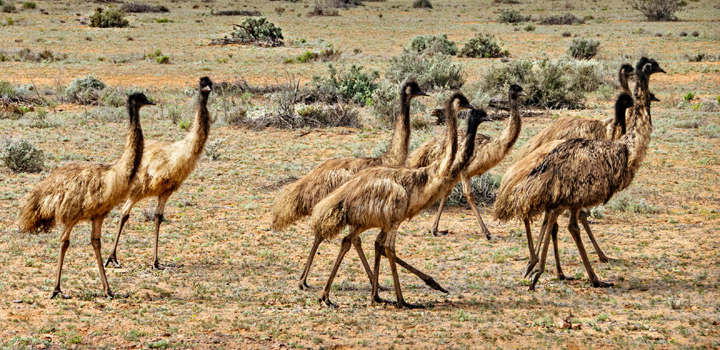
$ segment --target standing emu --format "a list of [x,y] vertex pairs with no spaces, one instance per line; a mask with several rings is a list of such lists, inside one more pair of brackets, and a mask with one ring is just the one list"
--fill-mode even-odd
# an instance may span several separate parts
[[613,284],[600,281],[593,270],[582,243],[578,223],[578,215],[581,209],[607,202],[614,194],[630,185],[640,164],[644,158],[652,130],[650,107],[649,78],[651,74],[665,71],[654,60],[642,57],[636,66],[637,84],[635,90],[636,100],[633,113],[636,121],[627,134],[617,141],[607,141],[580,139],[562,140],[555,141],[539,148],[522,159],[518,163],[537,165],[528,173],[524,171],[508,173],[501,186],[495,208],[495,217],[504,221],[514,218],[531,218],[544,212],[547,217],[541,230],[542,250],[539,267],[531,272],[534,279],[529,289],[533,289],[544,270],[551,234],[544,233],[555,225],[559,214],[568,209],[572,212],[568,228],[577,246],[585,268],[594,287],[607,287]]
[[316,236],[322,239],[331,239],[340,233],[346,226],[350,226],[350,232],[342,241],[341,248],[320,300],[330,306],[334,306],[329,297],[329,292],[338,269],[352,242],[357,240],[360,234],[366,230],[377,227],[382,229],[375,242],[375,260],[372,289],[372,300],[376,302],[386,302],[378,297],[378,280],[380,259],[383,254],[388,258],[393,276],[398,308],[406,307],[415,308],[422,306],[407,303],[403,299],[396,269],[395,239],[399,225],[404,221],[413,217],[437,200],[447,189],[449,183],[455,184],[460,174],[468,164],[474,150],[474,139],[481,114],[472,113],[468,120],[467,147],[455,163],[457,148],[457,110],[471,108],[465,97],[457,91],[445,104],[445,112],[447,116],[447,140],[443,157],[428,167],[418,168],[396,167],[379,167],[367,169],[361,172],[316,205],[311,218],[311,225]]
[[198,109],[191,128],[184,139],[173,143],[151,140],[147,141],[138,173],[137,178],[130,190],[129,196],[122,208],[120,225],[114,244],[113,249],[104,266],[112,264],[119,269],[120,265],[117,260],[116,253],[120,237],[124,226],[129,218],[132,207],[139,201],[147,197],[158,196],[158,202],[155,212],[155,236],[153,269],[161,269],[158,258],[158,245],[160,224],[163,220],[163,216],[166,203],[171,194],[175,192],[194,169],[202,153],[209,134],[210,122],[210,116],[207,107],[208,98],[212,88],[212,81],[207,77],[202,77],[199,82]]
[[109,297],[113,296],[106,277],[101,256],[101,231],[103,221],[112,208],[124,199],[137,173],[143,150],[143,137],[139,117],[139,111],[142,106],[153,105],[142,92],[129,95],[127,105],[129,116],[129,131],[123,153],[119,160],[112,164],[106,164],[83,162],[70,162],[56,169],[23,198],[18,221],[21,230],[27,232],[46,232],[53,228],[58,220],[64,227],[60,239],[60,252],[56,277],[56,285],[51,295],[51,299],[63,295],[60,288],[61,274],[64,258],[70,243],[70,234],[77,223],[84,221],[92,221],[91,241],[96,257],[104,292]]
[[[276,197],[272,209],[273,216],[271,227],[275,230],[281,230],[296,221],[311,214],[315,206],[333,191],[351,179],[363,169],[380,166],[399,166],[404,164],[408,154],[410,135],[410,103],[413,98],[419,96],[427,96],[414,80],[408,80],[400,88],[400,115],[396,117],[392,139],[387,151],[381,156],[373,158],[337,158],[329,160],[317,166],[302,178],[284,188]],[[308,289],[307,278],[315,255],[319,246],[323,241],[322,237],[316,236],[299,281],[299,289]],[[360,238],[353,243],[368,276],[372,281],[372,272],[362,249]],[[439,285],[435,284],[437,288],[442,289]]]
[[[472,210],[475,215],[486,238],[490,240],[490,233],[483,221],[477,208],[471,182],[472,177],[481,175],[498,164],[507,154],[517,140],[521,127],[521,120],[518,108],[518,97],[526,95],[519,85],[512,85],[507,93],[510,106],[510,120],[500,136],[496,137],[489,137],[481,134],[476,136],[475,143],[475,152],[470,164],[461,173],[461,177],[463,192]],[[434,161],[441,159],[446,136],[442,135],[423,143],[408,159],[407,167],[416,168],[428,166]],[[452,190],[451,186],[448,192],[443,194],[431,230],[433,236],[444,235],[449,231],[438,231],[439,222],[446,200]],[[464,135],[460,135],[459,148],[461,153],[466,147]],[[481,110],[474,110],[473,113],[481,112]]]

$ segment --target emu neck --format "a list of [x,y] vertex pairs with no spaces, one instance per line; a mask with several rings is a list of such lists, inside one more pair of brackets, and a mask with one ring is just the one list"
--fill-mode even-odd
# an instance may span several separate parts
[[126,178],[128,183],[133,179],[141,163],[144,143],[139,114],[140,106],[132,101],[128,103],[129,123],[129,132],[126,141],[123,153],[117,163],[114,164],[112,168],[119,174],[121,174]]
[[210,121],[210,116],[207,107],[209,92],[205,92],[201,91],[198,97],[198,109],[193,121],[192,126],[185,139],[190,144],[192,154],[197,155],[201,154],[205,146],[205,144],[209,135]]
[[627,108],[621,105],[619,99],[616,101],[615,108],[615,122],[616,126],[620,127],[621,132],[621,136],[622,135],[626,134],[627,130],[626,129],[626,112]]
[[648,84],[649,76],[638,74],[637,84],[635,90],[635,94],[636,100],[633,108],[633,112],[635,123],[630,128],[628,132],[622,139],[627,145],[629,150],[629,164],[633,172],[638,168],[646,153],[652,131],[652,127],[650,109],[650,97]]
[[459,159],[454,163],[450,172],[450,179],[457,179],[462,171],[466,169],[469,164],[475,150],[476,146],[475,141],[479,124],[479,121],[471,121],[472,116],[471,118],[468,118],[468,126],[466,136],[465,148]]
[[410,136],[410,105],[411,97],[407,95],[403,89],[400,96],[401,106],[400,114],[396,117],[393,134],[390,144],[387,150],[380,158],[383,165],[387,165],[396,166],[403,165],[408,155]]
[[457,144],[458,133],[457,128],[457,113],[458,111],[453,99],[452,99],[445,103],[446,128],[447,132],[446,137],[445,148],[441,162],[440,162],[436,173],[439,178],[444,178],[451,174],[451,168],[456,155],[458,145]]
[[621,93],[623,93],[630,94],[628,79],[627,75],[622,71],[619,74],[618,78],[621,86]]
[[502,154],[503,157],[509,149],[513,146],[517,139],[519,135],[521,127],[521,119],[519,111],[519,106],[517,98],[509,95],[510,113],[510,119],[506,127],[503,131],[499,138],[500,144],[504,152]]

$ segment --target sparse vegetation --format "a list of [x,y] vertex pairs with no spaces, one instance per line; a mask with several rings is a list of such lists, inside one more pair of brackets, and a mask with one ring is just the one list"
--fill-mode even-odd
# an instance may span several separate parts
[[369,101],[372,94],[377,87],[377,80],[379,77],[379,72],[375,71],[368,73],[362,71],[364,67],[353,65],[346,72],[343,68],[339,71],[333,64],[328,64],[329,76],[313,76],[310,85],[310,91],[303,95],[304,100],[310,102],[314,102],[318,101],[328,103],[333,103],[341,101],[348,102],[352,102],[360,105],[364,105]]
[[432,9],[433,7],[431,2],[429,1],[431,0],[414,0],[412,5],[414,9],[415,8],[423,8]]
[[16,173],[25,172],[33,173],[42,171],[44,164],[44,156],[43,151],[37,148],[31,143],[24,139],[18,140],[3,140],[2,149],[0,153],[0,158],[5,166],[6,166]]
[[683,0],[632,0],[631,3],[632,8],[640,12],[650,21],[673,21],[678,20],[674,13],[681,11],[687,4],[687,2]]
[[281,28],[276,26],[264,17],[255,18],[249,17],[244,20],[240,25],[234,25],[234,29],[230,36],[219,39],[212,40],[211,44],[221,45],[237,43],[269,47],[283,46],[283,37]]
[[219,16],[252,16],[257,17],[261,16],[261,12],[260,12],[256,10],[222,10],[220,11],[214,11],[213,10],[212,15]]
[[[500,188],[501,176],[489,173],[486,173],[480,176],[476,176],[471,179],[471,186],[477,202],[476,205],[491,206],[494,204],[497,191]],[[451,192],[446,201],[446,206],[467,206],[468,204],[462,189],[462,183],[458,183]]]
[[133,2],[125,2],[121,7],[122,10],[127,13],[166,13],[170,10],[165,6],[161,5],[155,6],[157,5],[150,5],[145,3]]
[[2,12],[7,13],[16,13],[17,11],[17,10],[14,4],[10,3],[6,4],[3,4],[2,7]]
[[313,52],[308,50],[304,53],[294,58],[287,59],[284,63],[305,63],[313,61],[318,61],[323,62],[334,61],[338,59],[341,55],[340,51],[336,50],[332,48],[328,48],[327,50],[322,50],[319,52]]
[[90,75],[83,78],[78,78],[72,81],[65,91],[65,97],[68,101],[81,104],[92,104],[97,102],[100,96],[101,92],[106,86],[103,82]]
[[30,1],[26,1],[28,2],[24,2],[22,6],[24,10],[25,9],[35,9],[37,5],[35,4],[37,3]]
[[442,54],[429,55],[419,54],[405,49],[401,55],[395,56],[390,59],[390,63],[385,74],[386,78],[393,82],[399,82],[404,80],[409,77],[414,77],[423,89],[428,90],[459,89],[465,82],[465,75],[462,68],[459,64],[453,63],[450,56]]
[[308,13],[308,16],[339,16],[339,10],[331,4],[335,1],[331,0],[315,0],[313,10]]
[[129,25],[129,21],[124,18],[125,14],[122,10],[112,8],[107,10],[103,10],[102,8],[97,8],[94,14],[90,18],[90,27],[106,28],[117,27],[117,28],[126,27]]
[[42,51],[35,52],[28,48],[25,48],[17,51],[10,51],[0,50],[0,62],[10,61],[25,62],[56,62],[65,60],[67,58],[67,54],[53,52],[46,49]]
[[516,23],[525,22],[530,20],[530,16],[523,16],[518,10],[508,9],[503,9],[497,18],[497,21],[501,23],[508,23],[512,24]]
[[[389,128],[393,126],[395,117],[400,113],[400,100],[398,92],[400,83],[394,83],[387,80],[381,80],[371,98],[372,103],[370,105],[372,112],[376,119],[377,123],[380,127]],[[426,107],[414,98],[411,102],[411,111],[425,111]]]
[[572,57],[576,59],[583,59],[587,60],[592,58],[596,56],[600,41],[589,39],[573,39],[570,44],[568,48],[567,54]]
[[453,41],[448,40],[447,35],[445,34],[438,36],[433,35],[423,36],[417,36],[412,39],[408,49],[417,53],[422,54],[420,53],[431,54],[440,53],[453,56],[458,53],[458,49],[456,43]]
[[559,15],[555,15],[543,18],[540,21],[541,24],[548,25],[564,25],[583,24],[585,19],[581,19],[572,14],[561,14]]
[[640,198],[639,199],[632,196],[626,192],[622,192],[612,198],[605,207],[615,211],[628,213],[641,214],[656,214],[662,212],[658,208],[647,203],[644,199]]
[[478,33],[465,44],[459,54],[461,57],[484,58],[500,58],[509,56],[509,52],[507,50],[503,50],[501,46],[496,42],[494,36],[488,34],[486,35]]

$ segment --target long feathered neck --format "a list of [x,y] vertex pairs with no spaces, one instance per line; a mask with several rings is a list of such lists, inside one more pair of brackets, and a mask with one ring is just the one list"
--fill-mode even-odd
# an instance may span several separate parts
[[453,179],[457,178],[461,172],[468,166],[475,150],[476,146],[475,141],[479,124],[479,121],[474,118],[473,116],[468,119],[468,124],[466,136],[465,148],[459,159],[454,163],[451,169],[449,177]]
[[521,119],[519,109],[518,97],[511,93],[508,94],[510,109],[510,119],[502,134],[498,137],[499,145],[503,150],[502,157],[514,145],[519,135],[521,128]]
[[197,106],[198,110],[194,118],[192,127],[185,138],[190,144],[192,148],[191,152],[194,156],[202,153],[209,135],[210,121],[210,116],[207,108],[207,104],[210,92],[208,91],[200,91],[198,97]]
[[629,88],[628,78],[627,73],[626,75],[623,69],[619,73],[618,77],[621,87],[621,93],[623,93],[630,94],[631,92]]
[[445,144],[445,148],[441,162],[438,165],[437,176],[443,178],[450,175],[452,165],[456,155],[458,145],[457,144],[458,133],[457,130],[457,114],[458,110],[455,99],[452,98],[445,102],[445,113],[447,133]]
[[652,126],[650,110],[649,76],[641,72],[637,74],[637,84],[635,88],[635,101],[633,111],[635,122],[629,129],[627,134],[622,139],[627,145],[630,151],[629,158],[629,163],[632,169],[636,170],[644,158],[646,153],[652,131]]
[[379,157],[383,165],[403,165],[408,155],[410,136],[410,104],[412,96],[406,93],[405,88],[400,90],[400,114],[395,118],[395,122],[393,134],[390,144],[386,152]]
[[117,173],[122,174],[127,178],[128,183],[133,179],[138,169],[141,162],[144,144],[144,140],[140,123],[140,118],[139,111],[141,106],[133,101],[128,101],[129,127],[129,131],[123,153],[118,161],[112,167]]

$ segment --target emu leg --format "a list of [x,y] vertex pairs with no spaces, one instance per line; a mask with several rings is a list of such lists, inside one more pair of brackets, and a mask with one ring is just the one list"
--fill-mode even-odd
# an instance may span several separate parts
[[102,225],[104,218],[102,217],[93,219],[92,224],[91,241],[95,254],[104,291],[105,295],[112,298],[114,295],[111,290],[108,283],[101,255],[101,235]]
[[580,231],[577,220],[578,220],[578,213],[580,209],[573,209],[571,212],[570,222],[569,223],[568,228],[575,242],[581,256],[584,265],[590,279],[594,287],[609,287],[613,285],[612,283],[600,281],[594,272],[591,265],[586,253],[582,240],[580,236]]
[[609,262],[610,259],[605,255],[603,251],[598,244],[590,228],[587,218],[587,214],[585,210],[581,210],[579,214],[579,219],[592,243],[597,254],[601,262],[605,263]]
[[[360,236],[357,236],[352,242],[364,267],[367,275],[369,279],[371,286],[373,279],[373,273],[370,267],[363,250],[361,241]],[[385,291],[389,290],[389,288],[381,285],[378,288],[381,290]]]
[[[529,290],[535,290],[535,286],[540,277],[545,269],[547,254],[551,238],[551,234],[543,233],[543,240],[541,244],[542,250],[540,258],[539,266],[530,273],[530,275],[533,278]],[[559,214],[557,210],[550,213],[546,213],[546,217],[547,221],[543,225],[544,227],[543,231],[547,231],[547,230],[552,228],[556,221]]]
[[400,309],[404,307],[411,309],[424,308],[424,306],[417,304],[412,304],[405,301],[402,295],[401,288],[399,281],[399,276],[398,276],[395,258],[395,242],[396,230],[394,230],[387,236],[384,247],[386,255],[388,259],[393,278],[395,289],[397,302],[396,307]]
[[[523,220],[526,232],[526,236],[528,243],[528,248],[530,257],[529,259],[528,266],[534,266],[537,262],[537,255],[536,255],[531,231],[530,222],[528,218],[523,219]],[[527,271],[526,274],[527,276]]]
[[313,245],[309,254],[303,271],[300,277],[299,282],[299,288],[302,290],[306,290],[311,287],[307,284],[307,277],[308,275],[319,245],[324,239],[316,234]]
[[448,230],[438,231],[439,222],[444,208],[445,203],[447,199],[447,196],[443,196],[440,203],[434,220],[433,225],[431,229],[431,233],[435,236],[442,236],[447,235],[449,231]]
[[124,226],[129,218],[130,212],[135,203],[132,199],[128,199],[123,206],[121,214],[121,219],[118,231],[115,238],[113,249],[108,258],[104,266],[107,267],[111,264],[116,268],[121,268],[121,266],[117,260],[116,256],[116,252],[119,242],[120,237],[123,230]]
[[374,270],[371,293],[371,301],[375,303],[381,303],[394,304],[394,302],[385,299],[379,298],[379,275],[380,263],[382,255],[381,251],[384,252],[384,248],[382,244],[386,238],[387,234],[385,230],[381,230],[380,234],[378,234],[374,243],[375,254],[374,261]]
[[482,231],[488,241],[491,239],[491,234],[487,227],[482,219],[478,209],[476,205],[476,201],[473,190],[472,191],[471,179],[463,178],[462,183],[463,192],[473,212],[477,219]]
[[[396,263],[415,275],[425,282],[430,288],[440,291],[444,293],[450,293],[441,286],[430,276],[415,268],[406,262],[399,258],[400,257],[395,256]],[[381,254],[387,257],[384,249],[381,250]],[[382,288],[382,286],[379,287]]]
[[556,222],[552,227],[551,233],[554,253],[556,266],[557,276],[558,280],[574,280],[574,278],[565,276],[562,270],[560,260],[559,250],[557,238],[558,230],[559,228]]
[[528,246],[530,253],[530,259],[528,263],[524,277],[525,278],[529,275],[538,262],[538,258],[542,244],[545,238],[545,234],[547,230],[548,221],[549,217],[548,213],[545,213],[538,240],[538,245],[533,247],[532,239],[532,235],[530,230],[530,226],[529,219],[526,218],[525,221],[526,232],[528,239]]
[[329,293],[334,279],[341,263],[344,257],[351,247],[353,236],[356,232],[358,235],[361,231],[352,228],[349,234],[343,238],[340,251],[336,260],[321,297],[319,301],[324,303],[328,306],[335,308],[337,308],[337,305],[331,302],[329,298]]
[[61,277],[61,273],[65,255],[70,243],[69,238],[71,232],[75,224],[70,224],[72,225],[67,225],[64,229],[60,239],[60,253],[57,267],[56,276],[56,285],[50,297],[50,299],[60,296],[66,299],[70,297],[62,293],[60,286]]
[[152,268],[156,270],[161,270],[165,267],[160,265],[158,257],[159,233],[161,223],[163,220],[164,211],[166,203],[170,195],[163,195],[158,198],[158,202],[155,213],[155,230],[154,253],[154,257],[153,264]]

